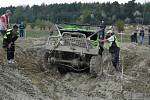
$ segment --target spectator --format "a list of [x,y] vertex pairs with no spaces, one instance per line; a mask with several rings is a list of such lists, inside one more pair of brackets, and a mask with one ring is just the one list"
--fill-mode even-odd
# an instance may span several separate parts
[[[102,41],[105,37],[105,30],[106,26],[104,22],[105,21],[101,21],[100,25],[99,36]],[[101,41],[99,46],[100,48],[99,53],[101,56],[104,49],[103,47],[104,43],[102,42]]]
[[6,13],[2,15],[0,19],[0,31],[1,35],[4,35],[7,29],[10,27],[9,22],[9,16],[13,15],[12,14],[10,10],[8,10],[5,12]]
[[143,46],[144,42],[144,28],[142,26],[142,30],[141,28],[139,35],[140,40],[140,44],[142,44]]
[[21,24],[19,26],[19,31],[20,37],[25,37],[25,26],[23,22],[21,22]]
[[137,34],[138,30],[136,30],[132,33],[131,38],[131,42],[133,42],[138,43],[137,36]]
[[149,26],[148,33],[148,43],[150,46],[150,28]]
[[131,38],[131,42],[134,42],[134,33],[132,33],[130,37]]
[[134,39],[135,43],[138,43],[138,39],[137,36],[138,30],[135,30],[134,35]]

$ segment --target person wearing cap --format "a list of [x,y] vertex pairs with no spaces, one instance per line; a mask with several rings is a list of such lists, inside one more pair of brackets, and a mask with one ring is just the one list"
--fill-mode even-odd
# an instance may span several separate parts
[[7,59],[9,64],[12,63],[14,63],[14,59],[15,45],[15,41],[17,40],[18,36],[18,31],[17,33],[18,29],[18,27],[19,26],[15,25],[14,24],[13,29],[8,29],[6,32],[3,37],[3,47],[7,52]]
[[108,42],[109,44],[109,48],[108,46],[109,52],[110,54],[111,52],[112,58],[112,63],[114,67],[116,70],[117,71],[119,71],[119,65],[118,67],[119,61],[119,55],[120,49],[119,42],[118,42],[116,37],[113,31],[111,30],[110,29],[107,33],[106,37],[105,38],[105,39],[99,41],[104,42]]
[[9,16],[13,15],[12,14],[10,10],[6,10],[5,14],[2,15],[0,19],[0,31],[1,35],[3,35],[7,32],[5,31],[10,27],[9,24]]

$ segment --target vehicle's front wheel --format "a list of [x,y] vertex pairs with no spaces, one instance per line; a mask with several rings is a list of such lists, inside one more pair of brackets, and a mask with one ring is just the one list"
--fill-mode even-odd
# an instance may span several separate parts
[[103,68],[102,59],[100,55],[98,56],[92,56],[90,62],[90,72],[93,76],[97,77],[95,76],[102,75],[103,71]]
[[43,57],[43,65],[41,66],[41,70],[45,70],[44,71],[51,69],[52,65],[50,64],[49,59],[50,59],[52,54],[51,55],[48,51],[46,52],[45,53]]

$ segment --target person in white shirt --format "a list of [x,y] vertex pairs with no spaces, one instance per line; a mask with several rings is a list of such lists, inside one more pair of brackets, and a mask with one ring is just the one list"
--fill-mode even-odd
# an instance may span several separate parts
[[119,65],[118,67],[119,61],[119,57],[120,49],[119,42],[118,42],[116,37],[113,31],[111,30],[110,29],[107,33],[106,38],[100,41],[103,42],[108,42],[109,44],[109,53],[111,53],[112,57],[112,63],[114,67],[116,70],[117,71],[119,71]]

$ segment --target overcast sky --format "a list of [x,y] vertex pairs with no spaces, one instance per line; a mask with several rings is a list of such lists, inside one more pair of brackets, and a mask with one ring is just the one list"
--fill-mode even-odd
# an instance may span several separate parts
[[[129,1],[132,1],[130,0],[0,0],[0,7],[7,7],[11,5],[13,6],[26,5],[31,5],[29,6],[36,5],[41,5],[43,3],[47,4],[60,3],[65,3],[80,2],[89,2],[87,3],[92,2],[101,2],[99,3],[106,2],[111,2],[118,1],[120,3],[125,3]],[[150,2],[150,0],[136,0],[136,2],[145,3],[145,1],[148,2]]]

